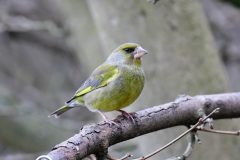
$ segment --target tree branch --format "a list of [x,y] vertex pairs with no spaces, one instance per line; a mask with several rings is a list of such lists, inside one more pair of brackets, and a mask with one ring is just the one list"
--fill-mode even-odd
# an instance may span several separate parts
[[216,113],[211,116],[213,119],[217,119],[234,118],[240,117],[240,92],[236,93],[232,93],[211,95],[205,95],[192,97],[188,96],[182,96],[174,101],[169,103],[157,106],[150,108],[146,107],[147,109],[136,112],[134,116],[135,123],[133,123],[129,120],[119,115],[114,121],[120,126],[114,125],[109,126],[109,124],[103,122],[95,125],[85,125],[80,131],[80,132],[67,140],[55,146],[47,155],[54,160],[59,160],[66,159],[71,160],[85,157],[91,154],[98,154],[103,152],[105,153],[108,147],[117,143],[128,140],[135,137],[159,130],[175,126],[184,125],[189,126],[198,122],[199,118],[209,114],[216,108],[220,108],[220,112]]

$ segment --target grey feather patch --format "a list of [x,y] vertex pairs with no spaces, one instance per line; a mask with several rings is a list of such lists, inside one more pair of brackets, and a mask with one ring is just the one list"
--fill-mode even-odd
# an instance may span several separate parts
[[91,83],[91,86],[96,87],[98,87],[100,85],[101,81],[98,79],[97,78],[93,79],[90,83]]
[[78,107],[82,105],[75,101],[68,103],[68,106],[71,107]]

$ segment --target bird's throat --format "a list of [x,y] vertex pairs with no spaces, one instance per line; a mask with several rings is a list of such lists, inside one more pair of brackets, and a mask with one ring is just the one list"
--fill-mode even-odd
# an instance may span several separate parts
[[139,66],[140,68],[141,64],[141,58],[137,58],[133,60],[134,65]]

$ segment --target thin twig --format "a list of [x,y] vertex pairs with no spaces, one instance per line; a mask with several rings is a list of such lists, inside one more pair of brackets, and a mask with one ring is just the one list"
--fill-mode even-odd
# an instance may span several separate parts
[[190,156],[193,150],[196,140],[196,133],[197,132],[194,131],[190,132],[190,135],[188,144],[186,149],[182,155],[181,158],[181,160],[185,159]]
[[196,131],[191,131],[190,133],[190,137],[188,139],[188,144],[183,154],[179,156],[176,156],[165,159],[167,160],[186,160],[191,154],[195,145],[196,141],[197,141],[196,136]]
[[200,118],[198,122],[189,129],[183,133],[173,140],[168,143],[164,146],[149,154],[145,156],[135,159],[133,160],[145,160],[155,155],[168,147],[173,144],[186,135],[190,132],[194,130],[194,128],[195,130],[197,126],[201,125],[211,116],[215,113],[219,112],[219,108],[217,108],[213,110],[210,114],[203,118]]
[[128,153],[126,155],[121,158],[117,159],[112,157],[109,155],[106,157],[110,160],[126,160],[131,157],[134,156]]
[[197,127],[197,130],[205,132],[214,133],[228,135],[234,135],[239,136],[240,134],[240,130],[238,131],[229,131],[219,130],[209,129],[201,127]]
[[127,154],[123,157],[118,160],[127,160],[129,158],[133,156],[134,155],[132,155],[128,153],[129,154]]

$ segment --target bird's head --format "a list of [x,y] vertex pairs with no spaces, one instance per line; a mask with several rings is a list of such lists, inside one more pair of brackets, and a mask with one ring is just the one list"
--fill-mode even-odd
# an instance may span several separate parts
[[145,49],[142,48],[139,44],[133,43],[124,43],[114,50],[112,54],[109,56],[108,61],[119,63],[132,64],[141,64],[141,60],[144,55],[148,53]]

